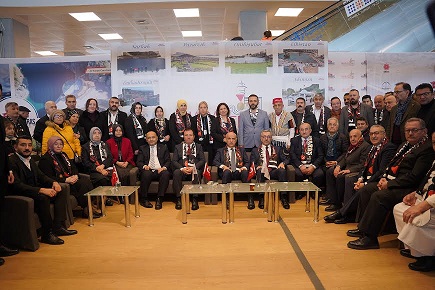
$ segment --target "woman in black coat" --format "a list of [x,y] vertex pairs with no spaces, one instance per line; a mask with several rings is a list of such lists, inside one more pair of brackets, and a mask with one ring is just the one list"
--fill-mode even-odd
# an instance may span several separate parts
[[217,106],[216,115],[217,117],[212,121],[211,130],[211,134],[213,138],[213,146],[215,150],[222,148],[226,146],[224,139],[225,135],[229,132],[233,132],[237,135],[237,130],[236,126],[235,121],[232,117],[229,117],[230,111],[228,105],[225,103],[221,103]]
[[124,134],[126,138],[130,139],[134,155],[135,155],[135,160],[139,151],[139,147],[146,144],[146,133],[148,132],[147,127],[147,123],[145,118],[142,114],[142,104],[136,101],[132,106],[130,112],[131,114],[126,119],[124,128],[125,134]]
[[151,131],[156,132],[160,144],[165,144],[168,148],[170,152],[173,152],[173,148],[170,136],[169,127],[169,121],[164,116],[164,112],[162,107],[161,106],[157,106],[155,110],[155,118],[151,119],[148,123],[147,127],[148,131]]
[[102,114],[97,110],[99,109],[97,100],[92,98],[91,98],[86,101],[86,108],[85,110],[80,117],[79,124],[83,128],[87,138],[90,139],[89,134],[90,130],[94,127],[103,128],[103,126],[104,122]]

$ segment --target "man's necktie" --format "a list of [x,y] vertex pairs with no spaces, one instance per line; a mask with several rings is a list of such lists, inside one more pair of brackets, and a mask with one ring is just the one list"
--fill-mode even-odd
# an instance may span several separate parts
[[307,151],[307,139],[304,139],[303,148],[305,154]]
[[233,173],[236,169],[236,158],[235,149],[233,148],[229,149],[231,150],[231,170]]
[[151,146],[150,149],[150,157],[149,166],[151,169],[155,169],[156,165],[155,158],[155,146]]

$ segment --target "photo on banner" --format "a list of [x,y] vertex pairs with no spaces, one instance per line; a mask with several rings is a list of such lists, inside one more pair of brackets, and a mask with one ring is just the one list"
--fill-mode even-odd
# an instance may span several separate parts
[[183,73],[194,72],[202,73],[203,72],[212,72],[219,68],[219,42],[180,42],[180,43],[171,43],[171,67],[173,72]]
[[272,42],[256,41],[235,41],[225,43],[225,66],[230,74],[268,74],[268,68],[273,67],[273,47]]

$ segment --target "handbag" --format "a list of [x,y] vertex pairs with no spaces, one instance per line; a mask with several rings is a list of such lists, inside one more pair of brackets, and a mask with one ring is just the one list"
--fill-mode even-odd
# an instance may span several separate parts
[[76,164],[81,163],[82,163],[82,159],[72,147],[68,141],[63,135],[61,132],[56,129],[55,129],[62,137],[66,142],[73,152],[74,154],[74,161]]

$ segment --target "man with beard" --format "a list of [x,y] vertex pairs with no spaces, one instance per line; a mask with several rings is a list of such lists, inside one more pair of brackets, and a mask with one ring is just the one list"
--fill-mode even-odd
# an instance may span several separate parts
[[345,93],[343,97],[343,100],[344,106],[348,106],[350,101],[350,98],[349,93]]
[[258,108],[259,100],[258,96],[252,93],[248,98],[249,109],[244,111],[240,113],[239,120],[239,146],[243,146],[246,152],[251,152],[253,148],[258,147],[261,145],[260,137],[261,131],[269,129],[269,120],[267,112]]
[[417,86],[415,90],[415,94],[419,101],[421,107],[416,117],[423,119],[427,125],[428,135],[430,136],[435,130],[435,103],[433,89],[432,84],[424,83]]
[[[6,113],[5,118],[12,122],[14,126],[15,136],[26,135],[26,136],[30,136],[30,132],[28,126],[25,121],[21,118],[19,116],[19,107],[17,103],[15,102],[10,102],[6,103],[5,108]],[[42,139],[42,134],[41,137]]]
[[359,91],[355,89],[351,89],[349,93],[350,100],[349,105],[344,107],[342,112],[340,116],[340,120],[339,127],[341,133],[348,135],[351,130],[356,128],[356,119],[359,117],[364,117],[367,121],[370,128],[374,123],[374,118],[372,108],[369,106],[360,102],[359,100],[360,96],[359,95]]
[[343,207],[337,211],[329,215],[324,217],[325,222],[330,223],[343,224],[349,222],[353,222],[358,205],[359,197],[359,190],[369,183],[377,183],[380,179],[382,175],[382,170],[386,167],[393,157],[396,152],[397,147],[386,138],[385,129],[379,125],[373,125],[370,129],[370,140],[372,144],[369,152],[365,156],[364,166],[358,175],[350,175],[346,177],[342,186],[337,186],[338,195],[343,196]]
[[291,112],[295,121],[295,136],[299,136],[299,128],[302,123],[308,123],[310,126],[310,130],[312,131],[312,135],[317,137],[318,135],[318,131],[316,119],[313,113],[310,112],[306,110],[306,103],[304,98],[300,97],[296,99],[296,108],[295,110]]
[[119,124],[123,126],[124,129],[125,125],[125,122],[127,118],[127,114],[126,113],[119,110],[120,102],[118,98],[116,97],[111,97],[109,101],[109,108],[105,111],[102,114],[103,123],[102,134],[102,141],[106,141],[113,136],[112,127],[115,124]]
[[382,177],[377,184],[375,183],[368,184],[361,189],[357,215],[358,222],[358,228],[347,232],[347,236],[358,237],[358,239],[347,243],[349,248],[361,250],[379,248],[379,244],[377,238],[381,230],[384,221],[388,214],[397,203],[401,202],[404,196],[417,189],[418,185],[417,181],[422,180],[429,169],[435,157],[435,153],[432,149],[431,141],[428,137],[425,122],[417,118],[411,118],[406,121],[405,127],[406,141],[400,147],[395,155],[387,166],[383,171]]
[[374,99],[374,103],[375,107],[373,111],[374,117],[374,124],[381,125],[385,128],[387,124],[386,124],[385,120],[389,120],[388,119],[387,115],[389,114],[385,108],[384,97],[383,95],[376,95]]
[[45,107],[46,115],[42,117],[36,122],[34,131],[33,138],[40,143],[42,143],[42,139],[44,130],[47,128],[46,122],[49,121],[50,117],[54,110],[57,110],[57,107],[54,101],[48,101],[45,103]]
[[295,127],[295,122],[291,113],[287,112],[283,110],[284,106],[283,103],[282,98],[273,98],[273,104],[274,112],[270,113],[269,116],[270,125],[272,133],[272,145],[279,146],[284,148],[289,145],[290,139],[294,137]]
[[341,101],[338,97],[334,97],[330,100],[331,106],[331,117],[335,117],[338,121],[340,119],[341,111],[342,111],[341,106]]
[[[73,235],[78,233],[76,230],[66,230],[63,225],[66,219],[67,194],[66,189],[61,187],[59,183],[45,175],[31,158],[32,146],[32,140],[30,136],[18,136],[15,147],[16,153],[8,158],[15,178],[12,188],[14,194],[26,196],[34,200],[35,209],[41,223],[41,242],[53,245],[59,245],[65,242],[57,236]],[[50,204],[54,202],[54,218],[52,218],[50,211]]]
[[310,105],[306,107],[306,110],[314,114],[316,119],[317,125],[317,127],[319,131],[319,136],[316,137],[319,137],[325,134],[327,127],[327,120],[330,118],[331,114],[331,109],[323,105],[324,101],[324,96],[320,93],[319,93],[314,96],[313,101],[314,101],[314,105]]

